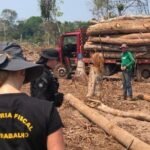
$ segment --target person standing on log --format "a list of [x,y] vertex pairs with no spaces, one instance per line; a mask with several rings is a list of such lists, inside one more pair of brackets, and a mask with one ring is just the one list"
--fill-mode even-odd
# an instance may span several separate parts
[[58,62],[58,57],[59,55],[57,50],[51,48],[49,49],[45,49],[41,52],[39,60],[38,59],[37,64],[40,64],[44,65],[44,71],[42,75],[35,80],[31,82],[31,95],[32,97],[36,97],[42,99],[48,100],[49,101],[53,101],[56,107],[60,107],[62,105],[63,101],[63,93],[58,92],[59,87],[59,83],[57,78],[54,75],[53,70],[57,64]]
[[2,50],[0,50],[0,146],[2,150],[60,150],[64,150],[64,144],[62,130],[63,125],[60,117],[58,112],[56,108],[52,102],[45,101],[29,96],[21,91],[21,88],[24,83],[28,83],[36,78],[42,74],[43,70],[43,66],[38,64],[33,63],[28,61],[24,58],[22,50],[20,46],[16,44],[10,44]]
[[123,84],[123,97],[125,101],[127,98],[128,96],[131,101],[133,98],[132,85],[131,81],[132,79],[132,75],[134,67],[135,61],[133,54],[128,50],[128,48],[127,44],[123,43],[120,48],[121,48],[122,52],[121,57],[121,68],[122,72]]

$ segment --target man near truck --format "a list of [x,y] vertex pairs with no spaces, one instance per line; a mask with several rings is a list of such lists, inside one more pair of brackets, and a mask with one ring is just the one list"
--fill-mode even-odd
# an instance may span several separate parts
[[132,85],[131,81],[132,79],[132,75],[134,67],[135,61],[133,54],[128,50],[128,48],[127,44],[123,43],[120,48],[121,48],[122,52],[121,57],[121,68],[122,72],[123,86],[123,97],[125,101],[127,98],[128,96],[131,101],[133,98]]

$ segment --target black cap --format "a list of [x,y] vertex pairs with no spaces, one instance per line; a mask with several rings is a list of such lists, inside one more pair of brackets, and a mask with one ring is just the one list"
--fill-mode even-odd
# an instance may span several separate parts
[[48,59],[58,59],[59,58],[59,54],[58,51],[52,48],[48,49],[44,49],[41,53],[40,55],[45,58]]
[[13,71],[26,70],[25,80],[24,83],[25,83],[29,82],[33,80],[42,74],[43,70],[43,66],[38,64],[36,64],[32,62],[27,61],[23,56],[23,52],[20,46],[20,45],[13,43],[12,43],[8,45],[2,50],[0,50],[0,70]]

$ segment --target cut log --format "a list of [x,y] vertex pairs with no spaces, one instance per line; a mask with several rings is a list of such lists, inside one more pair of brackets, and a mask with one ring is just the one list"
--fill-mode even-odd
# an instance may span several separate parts
[[[108,51],[101,50],[97,50],[97,52],[101,52],[102,53],[104,58],[105,58],[120,59],[121,57],[121,51],[115,51],[111,50],[111,51],[106,50]],[[150,51],[148,55],[148,52],[138,52],[140,51],[134,52],[132,51],[136,59],[137,58],[150,58]],[[96,51],[94,48],[93,51]],[[92,52],[92,49],[91,50]]]
[[99,84],[100,80],[99,77],[100,75],[98,69],[92,65],[91,64],[90,69],[88,83],[88,91],[86,97],[99,96],[100,96],[100,90],[99,86],[100,82]]
[[124,35],[126,34],[122,35],[121,34],[117,35],[112,35],[108,36],[107,34],[107,37],[114,38],[127,39],[149,39],[150,37],[150,33],[131,33],[133,34],[128,34]]
[[140,19],[140,21],[138,20],[118,20],[110,22],[101,22],[97,24],[93,25],[90,26],[87,30],[87,35],[102,35],[119,34],[124,33],[128,34],[133,33],[149,33],[150,31],[150,19]]
[[136,97],[140,99],[150,101],[150,95],[146,94],[135,93]]
[[100,53],[94,53],[91,58],[92,65],[90,67],[89,77],[88,84],[88,90],[87,97],[98,96],[99,98],[100,94],[100,85],[102,80],[104,69],[104,59],[102,54]]
[[86,73],[85,66],[85,64],[82,59],[79,59],[77,63],[77,66],[74,77],[73,76],[73,80],[78,81],[78,82],[86,84],[88,81],[88,77]]
[[99,114],[99,112],[87,106],[82,102],[78,99],[72,95],[70,94],[66,94],[64,98],[75,108],[86,117],[99,126],[106,132],[110,135],[114,137],[117,140],[123,145],[127,148],[128,148],[130,144],[130,150],[150,150],[150,145],[149,145],[135,137],[125,130],[119,127],[107,119],[103,116]]
[[142,19],[150,19],[150,16],[145,15],[147,16],[139,15],[135,15],[137,16],[134,15],[130,16],[120,16],[108,19],[109,20],[104,20],[100,22],[109,22],[121,20],[136,20],[139,19],[137,20]]
[[144,121],[146,121],[150,122],[150,115],[140,112],[127,112],[111,108],[101,103],[101,104],[99,107],[98,105],[98,109],[104,112],[109,113],[113,115],[119,116],[122,117],[128,117]]
[[96,20],[89,20],[88,22],[92,25],[97,24],[99,22]]
[[[114,52],[121,51],[119,47],[121,46],[119,45],[108,44],[104,44],[89,42],[91,43],[87,42],[86,42],[84,46],[84,50],[92,50],[97,51],[95,50],[104,51],[110,51]],[[146,51],[150,50],[150,46],[137,46],[139,47],[135,46],[131,46],[129,47],[130,51],[135,52],[148,52]]]
[[103,37],[89,37],[88,41],[90,42],[99,43],[104,43],[118,45],[122,45],[120,44],[125,43],[130,46],[132,45],[133,46],[137,46],[150,45],[150,39],[131,39],[133,40],[129,39],[125,39],[117,38],[113,38],[105,37],[107,38]]

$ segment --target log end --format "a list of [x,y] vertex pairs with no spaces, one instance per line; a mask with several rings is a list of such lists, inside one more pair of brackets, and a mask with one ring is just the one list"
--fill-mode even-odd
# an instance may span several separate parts
[[144,96],[141,94],[140,94],[136,96],[138,97],[136,98],[144,100]]

